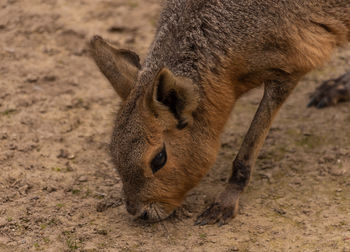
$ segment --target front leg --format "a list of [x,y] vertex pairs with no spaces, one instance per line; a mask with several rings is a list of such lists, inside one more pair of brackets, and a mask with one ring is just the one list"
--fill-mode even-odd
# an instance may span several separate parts
[[273,120],[279,109],[297,84],[296,80],[290,80],[286,81],[272,81],[265,84],[264,95],[257,111],[236,158],[233,163],[233,169],[232,174],[224,191],[219,196],[212,205],[197,218],[196,225],[202,225],[218,223],[221,225],[225,224],[229,220],[237,215],[240,194],[242,193],[248,184],[251,176],[251,173],[260,149],[267,135]]
[[350,70],[348,72],[341,76],[335,79],[331,79],[326,81],[316,89],[316,91],[311,95],[310,100],[308,107],[314,106],[318,108],[322,108],[330,106],[335,105],[340,102],[345,101],[350,101]]

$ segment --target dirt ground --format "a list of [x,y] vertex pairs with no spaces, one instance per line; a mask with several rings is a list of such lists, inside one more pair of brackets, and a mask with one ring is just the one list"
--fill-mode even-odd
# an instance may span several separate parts
[[86,43],[93,34],[100,34],[117,46],[135,50],[144,56],[153,37],[160,8],[158,0],[0,0],[0,236],[0,251],[350,251],[350,127],[350,103],[344,103],[334,107],[321,110],[306,108],[309,94],[324,80],[337,76],[350,69],[350,47],[339,50],[328,64],[308,75],[300,84],[281,111],[275,122],[259,157],[252,181],[241,201],[240,215],[226,226],[193,226],[195,218],[224,186],[231,169],[231,164],[256,109],[262,90],[253,91],[239,101],[222,137],[222,147],[215,166],[199,186],[189,193],[183,208],[171,218],[161,223],[145,224],[134,220],[127,214],[121,198],[121,182],[114,170],[108,152],[108,144],[119,99],[89,57]]

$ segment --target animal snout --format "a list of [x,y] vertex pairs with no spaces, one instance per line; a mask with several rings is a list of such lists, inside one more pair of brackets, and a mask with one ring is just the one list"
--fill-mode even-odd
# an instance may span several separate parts
[[134,201],[126,200],[126,208],[129,214],[134,215],[136,215],[137,211],[138,210],[137,205]]

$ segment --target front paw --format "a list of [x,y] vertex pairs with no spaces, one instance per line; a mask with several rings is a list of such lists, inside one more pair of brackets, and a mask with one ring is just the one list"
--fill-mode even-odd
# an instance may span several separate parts
[[225,204],[218,202],[213,203],[213,204],[200,215],[197,218],[195,225],[199,225],[202,226],[210,224],[214,224],[218,223],[219,227],[220,226],[227,224],[229,220],[233,218],[237,215],[238,211],[238,199],[235,203],[229,204]]

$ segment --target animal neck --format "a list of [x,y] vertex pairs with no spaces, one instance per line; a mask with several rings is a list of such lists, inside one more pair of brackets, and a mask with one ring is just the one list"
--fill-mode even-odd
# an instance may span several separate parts
[[198,124],[205,131],[207,131],[208,135],[218,139],[223,131],[225,125],[229,117],[235,103],[237,96],[235,91],[234,86],[231,81],[227,78],[225,78],[225,74],[219,75],[214,75],[211,73],[202,75],[202,81],[200,85],[202,91],[201,94],[201,99],[199,107],[195,116]]
[[[168,26],[163,26],[158,32],[151,46],[140,73],[138,77],[138,83],[143,86],[150,84],[160,70],[164,67],[169,68],[172,73],[176,76],[189,78],[193,81],[193,85],[197,85],[200,92],[200,103],[198,109],[195,114],[195,119],[197,126],[209,136],[219,138],[232,109],[238,95],[235,92],[235,87],[232,83],[232,73],[226,69],[232,69],[230,57],[219,52],[210,50],[206,48],[197,49],[192,47],[187,42],[180,39],[173,38],[168,34],[172,34]],[[177,49],[182,47],[182,50]]]

